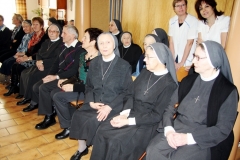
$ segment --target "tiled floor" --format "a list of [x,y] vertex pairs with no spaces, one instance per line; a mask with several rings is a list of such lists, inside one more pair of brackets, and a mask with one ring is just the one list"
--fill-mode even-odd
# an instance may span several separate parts
[[[37,110],[30,112],[22,112],[22,109],[27,105],[21,106],[16,106],[17,101],[15,98],[16,95],[12,95],[9,97],[4,97],[3,94],[7,91],[4,85],[0,84],[0,160],[31,160],[35,159],[44,160],[68,160],[71,156],[77,149],[78,144],[77,140],[73,140],[68,138],[63,140],[55,140],[55,134],[60,133],[61,129],[58,123],[44,130],[37,130],[34,128],[36,124],[43,120],[43,116],[37,116]],[[82,158],[82,160],[89,160],[91,149],[90,147],[90,153]]]

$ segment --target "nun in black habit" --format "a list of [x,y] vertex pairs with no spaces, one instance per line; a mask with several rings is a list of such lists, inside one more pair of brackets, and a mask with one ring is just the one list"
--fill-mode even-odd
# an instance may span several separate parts
[[121,43],[122,44],[118,47],[120,52],[120,57],[127,61],[132,67],[132,72],[133,74],[136,70],[136,66],[140,57],[142,54],[142,50],[139,45],[133,43],[132,36],[133,35],[129,32],[123,32],[120,37]]
[[[24,99],[20,100],[22,101],[17,102],[17,105],[23,105],[31,101],[32,96],[33,92],[32,86],[47,75],[53,63],[58,55],[60,49],[60,45],[64,44],[63,43],[61,38],[60,38],[62,30],[62,28],[57,24],[51,24],[49,27],[48,31],[48,35],[50,39],[47,39],[41,46],[41,47],[36,55],[36,65],[33,66],[24,70],[21,74],[20,79],[20,90],[18,94],[23,95]],[[26,112],[26,109],[22,110]]]
[[118,44],[117,38],[113,35],[108,32],[107,33],[103,33],[99,36],[97,41],[99,50],[102,55],[93,59],[90,64],[89,69],[86,80],[85,89],[85,97],[83,106],[79,109],[75,111],[72,119],[70,131],[70,138],[78,139],[79,147],[77,151],[71,158],[71,160],[77,160],[88,153],[88,146],[93,144],[93,139],[95,135],[97,129],[101,123],[105,120],[110,118],[114,116],[122,110],[123,106],[123,98],[129,85],[132,83],[131,70],[131,66],[124,60],[119,57]]
[[169,47],[168,35],[167,34],[164,29],[160,28],[155,28],[152,32],[152,34],[154,34],[159,37],[161,43],[163,43],[167,46]]
[[[196,48],[196,50],[193,61],[196,73],[185,77],[181,82],[178,90],[173,95],[169,107],[165,110],[163,118],[163,123],[159,125],[158,131],[160,132],[151,142],[147,149],[147,160],[227,160],[232,148],[234,138],[232,130],[236,117],[237,113],[238,95],[237,88],[234,86],[229,63],[225,52],[221,45],[213,41],[205,41]],[[177,113],[177,118],[173,119],[174,113]]]
[[121,22],[119,20],[115,19],[114,19],[110,21],[109,26],[109,32],[116,36],[117,39],[119,44],[121,43],[121,41],[120,36],[123,31],[122,28]]
[[173,58],[171,53],[167,46],[162,43],[155,43],[147,47],[145,57],[146,67],[136,79],[132,85],[128,90],[128,94],[125,98],[126,102],[124,105],[124,110],[117,116],[112,119],[105,122],[100,126],[95,136],[93,149],[91,157],[91,160],[137,160],[145,151],[149,142],[156,133],[156,129],[162,118],[163,113],[169,102],[171,96],[177,87],[177,81]]

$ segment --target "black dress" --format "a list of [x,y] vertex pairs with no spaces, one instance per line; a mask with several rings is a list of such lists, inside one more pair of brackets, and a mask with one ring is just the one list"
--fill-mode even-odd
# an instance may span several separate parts
[[[128,91],[127,101],[125,105],[124,104],[124,109],[131,109],[130,113],[129,118],[135,117],[136,125],[129,125],[118,128],[112,127],[109,120],[103,123],[99,128],[97,132],[95,137],[93,151],[92,150],[91,160],[131,160],[135,160],[139,159],[142,154],[146,151],[146,148],[152,137],[157,133],[156,130],[158,124],[162,119],[162,115],[170,100],[170,98],[174,91],[176,90],[177,86],[169,73],[159,76],[154,75],[153,73],[145,69],[144,68],[140,75],[136,79],[131,87]],[[145,90],[146,92],[148,80],[150,85],[148,88],[158,80],[159,80],[152,88],[148,90],[148,93],[144,95]],[[149,78],[152,73],[150,81],[149,82]]]
[[[105,62],[102,60],[102,56],[98,56],[92,60],[89,69],[87,76],[85,93],[85,97],[83,106],[74,113],[72,120],[70,131],[70,137],[75,139],[86,140],[87,146],[91,145],[97,129],[102,122],[97,121],[97,115],[96,110],[90,107],[89,102],[98,102],[103,103],[110,106],[113,110],[109,113],[108,118],[109,118],[115,115],[122,110],[123,104],[123,96],[125,92],[128,87],[128,85],[132,83],[131,72],[131,68],[128,63],[117,56],[112,60],[112,63],[105,75],[102,81],[102,74],[101,69],[105,67],[104,74],[108,67],[110,62]],[[120,96],[120,98],[116,97]]]
[[133,43],[129,46],[131,47],[125,48],[124,49],[123,45],[121,45],[118,47],[120,52],[120,57],[127,61],[132,67],[132,73],[136,72],[136,67],[139,59],[142,54],[142,49],[137,44],[133,44]]

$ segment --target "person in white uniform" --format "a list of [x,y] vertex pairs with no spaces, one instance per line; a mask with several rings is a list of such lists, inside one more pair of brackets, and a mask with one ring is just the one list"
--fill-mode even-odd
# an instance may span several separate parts
[[176,70],[180,69],[182,67],[187,66],[191,66],[192,64],[191,59],[192,61],[194,50],[195,52],[196,45],[195,41],[196,41],[198,34],[197,36],[197,31],[198,19],[193,16],[187,13],[187,0],[173,0],[172,6],[176,15],[169,20],[169,33],[168,31],[169,39],[169,47],[172,53],[175,60],[175,66]]
[[202,43],[203,41],[210,40],[214,41],[219,43],[225,48],[228,31],[229,29],[230,17],[228,16],[222,15],[225,13],[216,9],[217,4],[215,0],[197,0],[195,4],[195,9],[197,13],[199,20],[200,20],[198,24],[198,43]]

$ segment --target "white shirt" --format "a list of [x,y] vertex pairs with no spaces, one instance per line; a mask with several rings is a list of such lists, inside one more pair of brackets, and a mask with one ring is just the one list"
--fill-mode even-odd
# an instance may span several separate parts
[[72,46],[73,47],[75,47],[78,41],[76,38],[69,46],[65,43],[64,45],[68,48]]
[[198,36],[197,28],[198,22],[197,18],[189,14],[188,14],[183,24],[179,28],[178,17],[177,15],[176,15],[169,20],[169,30],[168,34],[171,38],[172,36],[174,46],[175,58],[174,58],[175,60],[178,55],[178,61],[180,62],[182,59],[184,52],[185,47],[187,43],[187,40],[194,39],[194,41],[188,57],[185,63],[185,66],[189,66],[192,64],[193,54],[195,52],[196,44],[196,40]]
[[217,42],[221,44],[221,33],[224,33],[228,32],[229,28],[230,18],[229,16],[220,15],[222,16],[217,16],[217,17],[214,24],[210,27],[206,24],[205,25],[204,21],[199,21],[198,24],[198,33],[201,33],[201,36],[203,41],[210,40]]

